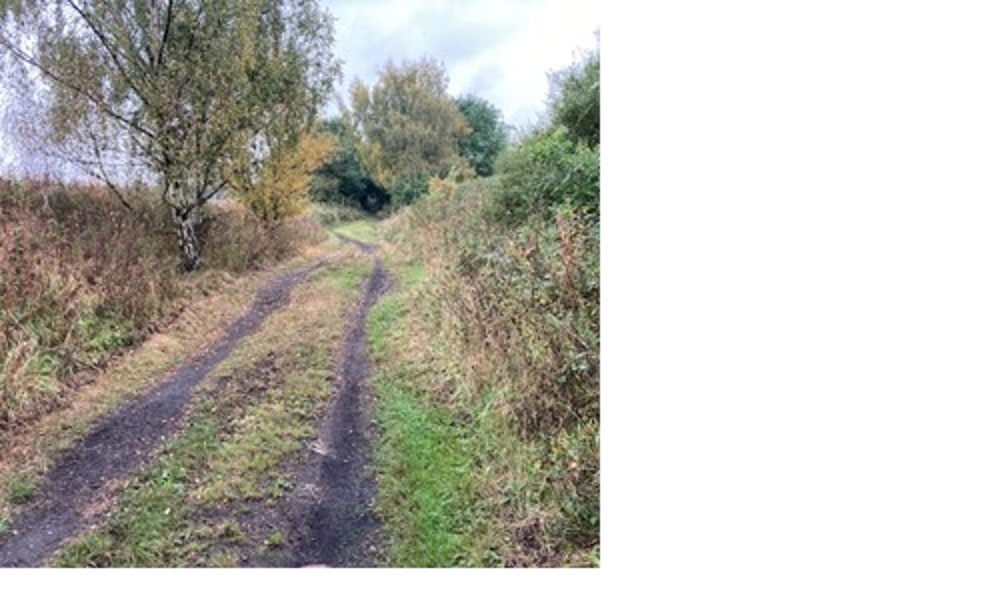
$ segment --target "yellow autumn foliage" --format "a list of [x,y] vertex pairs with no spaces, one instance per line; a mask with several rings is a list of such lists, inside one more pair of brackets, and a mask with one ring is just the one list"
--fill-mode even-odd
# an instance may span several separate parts
[[324,134],[310,134],[302,138],[294,149],[274,153],[265,162],[255,180],[235,184],[238,198],[255,216],[267,225],[274,225],[303,212],[308,205],[310,185],[313,172],[318,169],[335,149],[335,141],[331,136]]

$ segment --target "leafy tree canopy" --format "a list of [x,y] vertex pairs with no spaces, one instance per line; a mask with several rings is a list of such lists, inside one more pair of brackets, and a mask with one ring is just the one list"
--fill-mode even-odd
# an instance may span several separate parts
[[448,80],[443,65],[426,58],[415,62],[405,62],[399,65],[389,62],[382,68],[377,82],[369,88],[357,80],[351,86],[350,105],[345,114],[356,140],[357,151],[364,167],[378,185],[389,190],[398,201],[406,202],[423,192],[430,177],[446,175],[449,170],[462,162],[457,142],[469,133],[469,127],[455,103],[446,93]]
[[480,176],[488,176],[493,174],[495,160],[507,143],[507,129],[500,110],[488,101],[478,97],[468,95],[457,99],[457,105],[470,129],[470,133],[458,141],[459,154],[466,159]]

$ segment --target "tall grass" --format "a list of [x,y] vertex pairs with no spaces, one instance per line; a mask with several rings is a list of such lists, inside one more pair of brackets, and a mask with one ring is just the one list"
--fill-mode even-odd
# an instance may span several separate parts
[[599,308],[600,304],[599,229],[592,211],[582,210],[567,202],[512,226],[508,219],[495,217],[499,190],[497,180],[476,180],[460,184],[447,180],[433,181],[430,195],[396,218],[389,227],[395,258],[425,263],[428,278],[407,295],[415,311],[407,331],[422,331],[435,338],[418,354],[422,366],[435,369],[418,376],[439,378],[436,385],[426,386],[436,401],[429,406],[444,406],[467,428],[464,446],[476,452],[479,511],[495,519],[496,538],[490,547],[505,565],[594,564],[599,556],[600,508]]
[[205,223],[201,227],[199,234],[203,245],[206,268],[238,273],[259,269],[297,254],[302,245],[321,242],[326,236],[321,224],[310,216],[302,215],[289,218],[276,225],[264,223],[240,203],[226,202],[209,206]]
[[428,289],[444,306],[439,322],[442,328],[462,350],[466,376],[477,381],[477,388],[501,385],[510,393],[506,406],[524,433],[528,435],[569,427],[591,419],[599,420],[599,229],[569,207],[556,213],[553,221],[539,220],[511,229],[496,226],[484,214],[490,207],[493,182],[478,180],[459,185],[439,181],[428,198],[411,209],[398,225],[402,243],[429,263],[435,281]]
[[79,185],[69,186],[37,182],[16,182],[0,181],[0,429],[58,406],[63,380],[75,371],[100,364],[111,353],[133,342],[145,326],[166,313],[179,292],[172,240],[167,222],[151,201],[134,200],[134,212],[127,211],[103,188]]

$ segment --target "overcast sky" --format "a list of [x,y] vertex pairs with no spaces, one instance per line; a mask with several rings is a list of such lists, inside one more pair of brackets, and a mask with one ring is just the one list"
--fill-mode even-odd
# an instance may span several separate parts
[[598,1],[592,0],[320,0],[336,19],[336,54],[344,63],[344,78],[338,93],[346,97],[346,90],[356,76],[369,84],[376,79],[379,68],[388,60],[413,60],[425,55],[443,62],[450,77],[450,93],[456,96],[469,93],[485,98],[501,109],[508,123],[518,126],[531,125],[543,111],[548,90],[547,73],[570,65],[582,51],[596,47],[596,33],[599,29]]

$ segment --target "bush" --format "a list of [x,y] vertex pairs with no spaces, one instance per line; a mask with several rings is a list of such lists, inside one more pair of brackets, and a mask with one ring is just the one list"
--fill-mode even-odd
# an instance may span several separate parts
[[325,134],[312,134],[303,137],[294,148],[272,154],[266,159],[257,175],[252,176],[246,170],[235,176],[237,197],[260,222],[269,227],[276,227],[285,220],[303,213],[308,206],[313,172],[317,170],[333,152],[335,147],[333,138]]
[[568,205],[592,222],[599,221],[600,179],[600,149],[578,144],[570,140],[564,127],[549,131],[540,132],[524,141],[518,148],[503,155],[498,165],[501,180],[491,210],[491,217],[509,227],[519,226],[535,216],[550,221],[554,220],[557,209]]
[[324,130],[336,139],[336,148],[314,174],[311,193],[314,200],[325,204],[359,208],[369,212],[378,212],[389,202],[390,196],[366,171],[357,152],[356,140],[341,118],[335,118],[324,123]]
[[551,106],[553,123],[566,128],[570,139],[594,147],[600,144],[600,57],[598,51],[585,56],[584,60],[553,76],[552,80],[555,90]]
[[501,111],[485,99],[467,95],[458,99],[456,103],[471,130],[469,135],[458,140],[459,154],[467,160],[479,176],[487,177],[493,174],[496,159],[507,144],[507,127],[504,123]]
[[318,243],[326,237],[312,217],[304,215],[295,216],[275,223],[265,221],[239,202],[227,201],[209,205],[205,222],[200,230],[206,267],[236,273],[259,269],[295,254],[303,244]]

